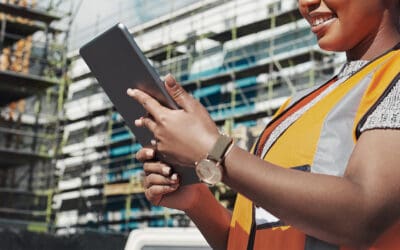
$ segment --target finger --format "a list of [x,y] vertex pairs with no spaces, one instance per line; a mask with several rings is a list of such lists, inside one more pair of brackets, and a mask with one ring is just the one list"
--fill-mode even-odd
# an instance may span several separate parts
[[136,159],[142,162],[148,161],[154,159],[155,157],[155,150],[151,148],[141,148],[135,155]]
[[165,85],[167,90],[169,94],[179,106],[185,110],[190,110],[192,104],[194,99],[186,92],[180,84],[178,84],[171,74],[168,74],[165,78]]
[[154,132],[157,126],[157,124],[152,118],[146,117],[142,117],[136,120],[135,121],[135,126],[140,127],[145,127],[149,129],[154,135]]
[[168,177],[171,175],[172,171],[171,167],[170,167],[167,165],[160,162],[148,162],[143,165],[143,169],[146,175],[147,175],[151,173],[156,173],[166,177]]
[[[159,174],[153,173],[152,173],[145,177],[145,183],[147,184],[147,188],[148,187],[155,185],[171,185],[178,184],[176,174],[175,174],[170,177],[166,177]],[[175,178],[172,178],[173,177]]]
[[135,120],[134,122],[135,126],[140,127],[144,127],[145,126],[143,121],[143,117],[139,117],[141,118]]
[[142,91],[138,89],[133,89],[129,88],[126,93],[133,98],[138,102],[143,105],[144,109],[152,116],[157,120],[158,114],[164,110],[167,109],[161,105],[158,101],[149,95]]

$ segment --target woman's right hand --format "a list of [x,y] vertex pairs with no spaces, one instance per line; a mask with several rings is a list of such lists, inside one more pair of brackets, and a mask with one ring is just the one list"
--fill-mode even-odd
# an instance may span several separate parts
[[203,184],[197,184],[181,186],[179,184],[179,177],[176,172],[171,174],[172,168],[166,164],[158,161],[153,161],[155,152],[154,149],[148,148],[143,148],[137,152],[136,157],[139,161],[144,162],[144,166],[143,166],[145,175],[143,184],[146,198],[154,205],[159,206],[159,205],[184,211],[188,211],[196,205],[199,200],[202,187],[203,188],[208,188]]

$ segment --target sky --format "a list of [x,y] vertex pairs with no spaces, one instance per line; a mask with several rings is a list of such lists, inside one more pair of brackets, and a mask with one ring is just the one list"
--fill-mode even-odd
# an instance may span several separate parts
[[[70,49],[73,50],[79,47],[101,32],[112,26],[118,22],[123,22],[129,27],[162,15],[167,13],[172,10],[177,9],[196,0],[69,0],[72,5],[73,11],[75,15],[71,28],[70,41]],[[65,5],[65,8],[70,8],[70,6]]]
[[74,18],[71,28],[70,43],[70,47],[75,47],[80,45],[89,39],[86,38],[98,34],[103,27],[102,23],[117,22],[121,17],[124,12],[126,16],[126,11],[132,8],[135,0],[69,0],[73,2]]

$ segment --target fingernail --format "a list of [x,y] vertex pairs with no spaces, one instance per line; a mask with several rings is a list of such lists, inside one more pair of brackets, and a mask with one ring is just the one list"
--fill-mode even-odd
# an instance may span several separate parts
[[174,86],[176,82],[172,75],[170,73],[168,74],[167,75],[165,79],[166,84],[170,87]]
[[142,120],[140,119],[138,119],[134,121],[135,126],[141,126],[142,124]]
[[149,157],[153,157],[154,153],[154,151],[150,150],[148,151],[146,151],[146,155]]
[[178,177],[176,173],[175,173],[171,176],[171,180],[175,181],[178,180]]
[[127,90],[127,94],[131,96],[134,96],[135,95],[135,91],[133,89],[129,88]]
[[169,176],[170,174],[171,168],[167,167],[163,167],[162,170],[163,174]]

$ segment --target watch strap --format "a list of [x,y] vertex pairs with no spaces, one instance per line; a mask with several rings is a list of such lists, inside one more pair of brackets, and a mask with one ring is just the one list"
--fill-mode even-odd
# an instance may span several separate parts
[[211,150],[208,154],[208,156],[207,158],[214,161],[219,162],[223,159],[225,153],[228,149],[230,145],[231,145],[233,140],[232,138],[225,135],[221,134],[218,138],[216,142]]

